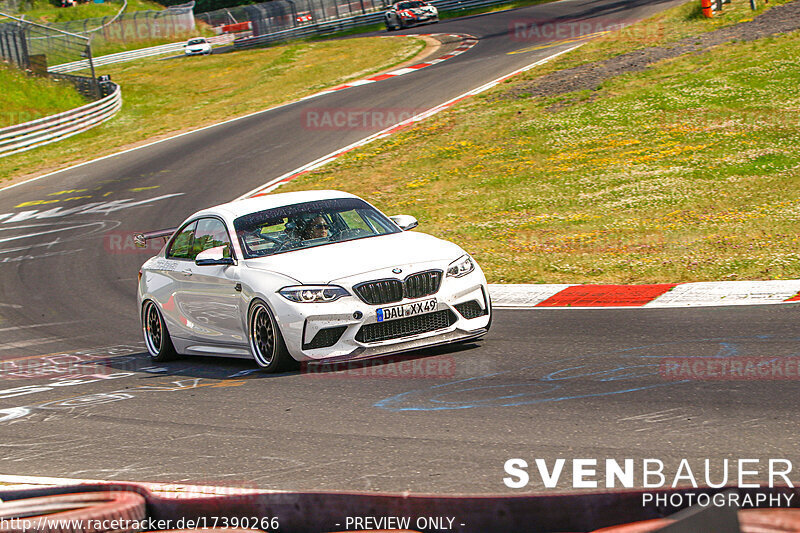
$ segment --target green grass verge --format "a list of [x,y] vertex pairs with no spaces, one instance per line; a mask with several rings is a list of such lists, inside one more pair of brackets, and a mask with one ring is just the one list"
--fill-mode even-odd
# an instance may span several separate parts
[[97,34],[92,40],[92,53],[94,57],[131,50],[135,50],[150,47],[173,43],[187,40],[192,37],[202,36],[209,37],[216,35],[214,31],[204,23],[198,22],[195,29],[193,31],[160,38],[138,39],[133,40],[131,39],[122,40],[118,39],[106,39]]
[[[52,3],[48,0],[31,0],[21,12],[29,20],[40,23],[48,23],[63,22],[93,18],[97,18],[116,15],[122,5],[121,1],[114,1],[97,4],[91,1],[66,8],[62,8]],[[148,0],[128,0],[128,6],[125,12],[130,12],[150,10],[163,10],[164,6]]]
[[[354,152],[281,188],[279,192],[318,188],[342,189],[362,195],[390,214],[409,213],[420,219],[421,230],[459,243],[476,256],[492,282],[605,283],[797,278],[800,274],[797,231],[800,213],[800,81],[799,32],[749,43],[729,43],[705,53],[662,62],[648,71],[607,80],[599,90],[538,99],[516,98],[509,93],[523,80],[566,67],[618,54],[656,41],[668,42],[753,16],[734,7],[716,21],[696,19],[693,6],[681,6],[640,24],[639,30],[606,37],[403,132]],[[566,105],[555,111],[548,108],[559,102]]]
[[78,107],[87,103],[74,89],[73,85],[62,82],[55,82],[45,78],[29,76],[19,70],[4,64],[0,64],[0,108],[2,112],[0,116],[0,129]]
[[[187,129],[200,127],[290,101],[351,80],[360,78],[411,59],[425,47],[425,41],[410,37],[395,37],[298,44],[218,55],[181,58],[162,61],[152,59],[103,67],[98,73],[111,75],[113,80],[121,85],[124,103],[121,111],[114,119],[89,131],[66,140],[13,156],[0,158],[0,187],[7,178],[38,173],[114,152],[123,147]],[[0,95],[7,89],[0,86]]]
[[[761,0],[757,0],[758,8],[755,12],[750,10],[749,3],[741,0],[731,4],[725,4],[725,9],[711,19],[706,19],[702,14],[699,2],[692,1],[664,11],[646,20],[595,39],[582,46],[580,50],[538,68],[518,79],[531,79],[550,72],[606,59],[621,54],[654,46],[665,46],[680,40],[751,20],[768,8]],[[784,4],[791,0],[772,0],[768,6],[773,7]]]

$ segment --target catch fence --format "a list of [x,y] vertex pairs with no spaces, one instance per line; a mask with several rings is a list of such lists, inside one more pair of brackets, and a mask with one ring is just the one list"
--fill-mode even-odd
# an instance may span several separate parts
[[77,61],[85,61],[89,71],[87,76],[76,76],[60,77],[74,84],[78,90],[88,98],[97,99],[101,97],[101,89],[94,74],[90,41],[89,37],[68,32],[60,29],[31,22],[0,13],[0,57],[21,69],[28,70],[37,75],[48,76],[48,66]]
[[322,23],[371,13],[382,12],[389,3],[383,0],[275,0],[268,2],[241,6],[198,14],[196,18],[214,27],[233,25],[249,22],[254,35],[261,35],[294,28],[311,26]]
[[[369,25],[382,23],[385,19],[384,12],[390,1],[384,4],[382,0],[359,0],[323,0],[335,5],[332,12],[330,6],[323,9],[324,17],[320,16],[309,21],[302,22],[296,17],[283,14],[278,16],[252,11],[257,17],[249,19],[252,27],[252,36],[234,40],[235,48],[245,48],[266,45],[291,40],[324,35]],[[437,7],[440,14],[446,12],[455,12],[483,7],[507,4],[510,0],[430,0],[431,4]],[[282,4],[297,7],[314,6],[322,0],[275,0],[267,4]],[[252,9],[265,4],[256,4],[248,7]],[[339,15],[334,14],[338,11]]]
[[55,23],[50,26],[67,32],[91,36],[94,41],[101,39],[117,41],[124,43],[128,41],[161,38],[165,37],[182,36],[195,30],[194,1],[187,4],[170,7],[160,11],[152,10],[131,12],[122,12],[115,16]]

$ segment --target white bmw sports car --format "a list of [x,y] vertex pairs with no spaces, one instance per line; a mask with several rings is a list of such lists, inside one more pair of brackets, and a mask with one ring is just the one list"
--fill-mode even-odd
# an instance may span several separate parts
[[311,191],[269,195],[230,203],[197,212],[177,228],[137,235],[140,245],[150,238],[163,237],[168,240],[158,255],[148,260],[140,270],[138,300],[145,341],[152,359],[163,362],[178,353],[252,358],[266,371],[288,370],[301,361],[335,361],[365,358],[477,338],[487,333],[491,322],[491,306],[485,277],[477,264],[460,246],[422,233],[407,231],[417,226],[415,218],[405,215],[388,218],[359,197],[336,191]]

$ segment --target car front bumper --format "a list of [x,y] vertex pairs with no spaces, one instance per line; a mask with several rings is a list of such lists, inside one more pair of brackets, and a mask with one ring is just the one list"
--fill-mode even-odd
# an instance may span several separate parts
[[[355,296],[345,297],[330,303],[295,303],[280,297],[273,301],[275,314],[289,353],[298,361],[336,361],[369,358],[480,337],[485,334],[491,321],[491,307],[486,280],[477,265],[476,270],[462,278],[444,278],[438,292],[430,296],[383,305],[368,305]],[[377,309],[426,301],[434,298],[436,302],[435,310],[429,313],[378,322]],[[353,294],[352,287],[346,288]]]

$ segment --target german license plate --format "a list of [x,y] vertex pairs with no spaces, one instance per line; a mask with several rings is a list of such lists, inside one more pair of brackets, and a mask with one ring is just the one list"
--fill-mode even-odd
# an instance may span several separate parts
[[377,309],[377,321],[380,322],[418,315],[435,311],[437,307],[437,302],[435,298],[418,302],[402,305],[381,308]]

